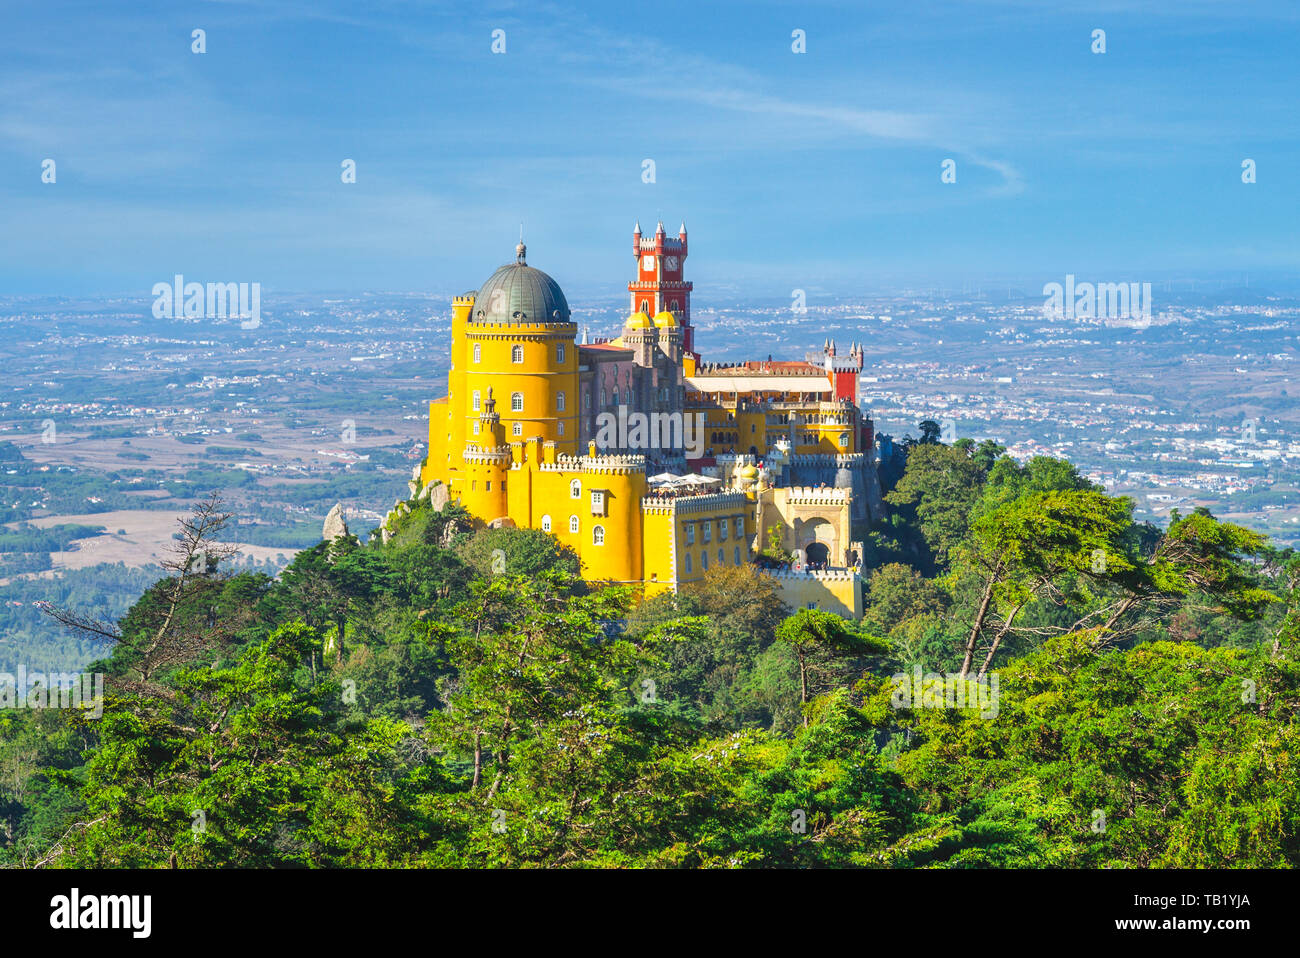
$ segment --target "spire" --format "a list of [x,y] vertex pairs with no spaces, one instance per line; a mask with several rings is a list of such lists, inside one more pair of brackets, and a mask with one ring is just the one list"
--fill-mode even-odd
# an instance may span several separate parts
[[685,236],[687,232],[683,218],[679,231],[679,236]]
[[641,228],[639,224],[639,219],[635,222],[634,231],[634,235],[641,235]]
[[580,345],[588,345],[588,326],[584,324],[582,337]]
[[656,230],[656,234],[665,234],[665,229],[661,218],[658,222]]

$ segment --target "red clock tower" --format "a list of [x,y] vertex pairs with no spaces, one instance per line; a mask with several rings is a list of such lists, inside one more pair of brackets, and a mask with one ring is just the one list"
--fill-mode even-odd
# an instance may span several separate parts
[[684,351],[694,354],[693,331],[690,320],[690,295],[693,284],[683,280],[685,259],[688,251],[687,232],[683,221],[676,239],[666,235],[663,223],[659,221],[653,237],[643,238],[639,222],[635,226],[633,236],[633,249],[637,262],[636,278],[628,284],[632,312],[644,312],[652,318],[660,312],[667,311],[672,313],[683,330],[682,341]]

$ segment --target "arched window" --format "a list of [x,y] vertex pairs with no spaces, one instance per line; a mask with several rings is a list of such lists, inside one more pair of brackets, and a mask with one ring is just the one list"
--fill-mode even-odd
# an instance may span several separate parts
[[563,412],[566,408],[566,396],[565,392],[561,391],[556,394],[556,405],[557,411]]
[[523,394],[519,392],[516,392],[511,394],[511,412],[522,412],[524,408]]
[[512,363],[523,363],[524,359],[524,354],[523,347],[517,344],[512,346],[511,353],[511,359]]
[[580,530],[580,523],[577,515],[571,515],[569,521],[569,532],[572,534],[577,534]]
[[542,515],[541,524],[542,531],[550,533],[552,529],[552,520],[550,514]]
[[632,402],[632,391],[629,389],[624,392],[624,405],[630,406]]
[[572,499],[580,499],[582,493],[580,480],[575,479],[571,481],[570,488],[570,495]]
[[523,430],[522,423],[518,422],[514,422],[512,426],[512,436],[522,436]]
[[481,344],[475,343],[472,351],[474,363],[481,363]]
[[562,420],[558,424],[558,436],[565,436],[565,424]]
[[709,559],[707,551],[701,552],[701,565],[702,571],[707,571],[709,564]]
[[481,408],[481,394],[479,390],[474,390],[472,396],[472,407],[474,411],[479,411]]
[[556,357],[557,363],[562,364],[566,362],[566,348],[565,344],[557,344]]
[[593,545],[598,546],[603,546],[605,541],[605,531],[603,526],[597,525],[593,527]]
[[684,571],[688,574],[692,572],[692,558],[690,553],[686,553],[684,556]]
[[672,300],[670,306],[670,312],[676,313],[679,312],[679,302],[676,300]]
[[725,565],[725,553],[723,549],[719,548],[717,553],[718,561],[719,565]]
[[734,558],[734,562],[737,566],[741,564],[741,560],[740,547],[735,545],[733,552]]

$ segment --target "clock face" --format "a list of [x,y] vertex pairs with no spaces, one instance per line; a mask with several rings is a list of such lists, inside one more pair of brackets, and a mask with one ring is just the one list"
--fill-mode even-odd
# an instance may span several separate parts
[[655,264],[653,255],[646,254],[642,260],[642,270],[649,272],[654,270]]
[[675,271],[678,266],[678,259],[674,256],[669,256],[665,258],[665,268],[670,271]]

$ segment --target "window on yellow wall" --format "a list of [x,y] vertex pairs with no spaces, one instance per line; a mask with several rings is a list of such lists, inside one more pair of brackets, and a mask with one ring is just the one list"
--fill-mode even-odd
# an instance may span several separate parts
[[572,534],[578,534],[580,530],[580,521],[577,515],[571,515],[569,522],[569,532]]
[[565,392],[561,391],[556,394],[556,405],[557,411],[564,412],[566,407],[566,396]]
[[723,548],[719,548],[717,555],[719,565],[725,565],[725,553]]
[[580,479],[573,479],[570,484],[570,495],[572,499],[580,499],[582,492]]
[[558,436],[565,436],[565,424],[562,420],[558,424]]
[[724,542],[727,538],[728,530],[728,523],[726,519],[719,520],[719,540]]
[[524,351],[522,345],[513,345],[511,351],[511,359],[512,363],[523,363],[524,359]]
[[740,547],[736,546],[733,551],[734,558],[734,562],[737,566],[741,564],[741,560]]
[[481,363],[481,344],[475,343],[472,350],[473,360],[474,363]]
[[686,541],[688,545],[693,545],[695,541],[695,528],[693,523],[686,523]]
[[702,525],[702,536],[703,542],[707,543],[711,541],[712,526],[712,522],[704,522]]
[[566,348],[565,344],[557,344],[556,357],[557,363],[562,364],[566,362]]
[[481,394],[479,390],[474,390],[472,396],[472,407],[474,411],[481,411]]
[[603,526],[597,525],[593,527],[593,545],[598,546],[603,546],[605,542],[605,531]]
[[515,422],[512,426],[512,434],[515,436],[522,436],[523,428],[521,422]]
[[516,392],[511,394],[511,412],[522,412],[524,407],[523,394],[519,392]]
[[542,516],[541,523],[542,531],[549,533],[552,531],[552,521],[551,516],[548,514]]
[[480,434],[480,423],[476,421],[473,424],[473,434],[477,436]]
[[683,555],[684,561],[684,569],[685,573],[690,574],[692,571],[692,557],[690,553],[687,553]]
[[707,571],[709,564],[709,559],[707,551],[701,553],[701,567],[702,571]]

